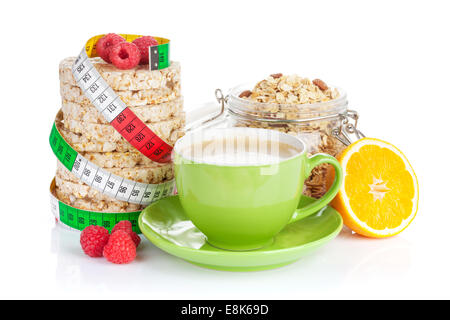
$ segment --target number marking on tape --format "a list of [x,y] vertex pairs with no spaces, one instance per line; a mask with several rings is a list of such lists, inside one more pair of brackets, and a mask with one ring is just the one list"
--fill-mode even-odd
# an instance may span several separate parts
[[141,212],[142,211],[137,211],[121,213],[110,213],[91,211],[75,208],[57,199],[54,194],[56,186],[55,179],[53,179],[50,188],[50,200],[52,212],[58,222],[71,229],[82,230],[90,225],[96,225],[105,227],[109,232],[119,221],[126,220],[131,221],[134,232],[141,233],[138,224],[138,218]]
[[[142,205],[147,205],[169,195],[173,194],[175,185],[173,180],[158,184],[148,184],[136,182],[113,174],[89,161],[73,149],[64,139],[58,129],[55,121],[53,125],[50,136],[50,144],[53,151],[59,161],[72,173],[84,183],[98,191],[112,198],[119,200]],[[62,115],[59,113],[57,119]]]

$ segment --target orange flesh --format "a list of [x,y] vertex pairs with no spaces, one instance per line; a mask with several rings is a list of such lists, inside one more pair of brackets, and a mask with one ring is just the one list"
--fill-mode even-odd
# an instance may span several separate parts
[[366,223],[370,227],[377,230],[382,230],[386,228],[392,229],[397,227],[406,219],[411,215],[413,207],[413,200],[415,193],[413,178],[406,168],[402,158],[389,149],[373,145],[365,145],[357,152],[352,155],[348,161],[346,168],[345,189],[352,211],[359,217],[357,218]]

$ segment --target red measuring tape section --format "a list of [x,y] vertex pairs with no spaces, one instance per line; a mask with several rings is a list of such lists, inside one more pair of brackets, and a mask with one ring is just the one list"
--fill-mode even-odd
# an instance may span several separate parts
[[124,111],[117,116],[110,124],[132,145],[143,154],[152,160],[158,162],[167,162],[171,160],[172,147],[166,143],[148,128],[144,122],[143,122],[127,107]]
[[[89,40],[72,66],[72,70],[74,77],[84,94],[111,125],[134,147],[147,157],[153,161],[163,163],[171,161],[171,155],[173,147],[168,144],[154,133],[151,129],[132,112],[102,77],[88,58],[97,56],[94,48],[97,40],[103,36],[96,36]],[[156,38],[159,43],[158,47],[164,47],[168,46],[168,39]],[[121,35],[127,38],[134,39],[140,37],[136,35]]]

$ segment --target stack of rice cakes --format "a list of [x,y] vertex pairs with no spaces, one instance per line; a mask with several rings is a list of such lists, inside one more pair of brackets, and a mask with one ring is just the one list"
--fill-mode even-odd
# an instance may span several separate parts
[[[62,100],[62,118],[57,123],[58,128],[65,139],[73,148],[88,160],[116,175],[138,182],[155,184],[174,179],[173,163],[155,163],[140,153],[132,146],[100,115],[97,110],[84,95],[72,75],[72,66],[76,58],[72,57],[63,60],[59,65],[60,83],[60,88]],[[150,71],[147,65],[138,66],[130,70],[120,70],[98,58],[90,58],[96,69],[127,106],[156,134],[172,146],[184,134],[185,118],[180,87],[180,66],[178,62],[172,62],[169,67],[161,70]],[[143,206],[113,199],[104,195],[85,184],[58,162],[56,176],[56,195],[62,201],[76,208],[93,211],[108,212],[128,212],[141,210]]]

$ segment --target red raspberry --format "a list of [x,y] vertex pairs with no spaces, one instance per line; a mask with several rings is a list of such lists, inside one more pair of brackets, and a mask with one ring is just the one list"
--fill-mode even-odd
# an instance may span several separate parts
[[149,36],[143,36],[143,37],[135,39],[132,43],[134,43],[139,49],[141,54],[141,58],[139,64],[148,64],[149,62],[149,47],[151,46],[158,45],[158,42],[153,37]]
[[111,233],[113,233],[118,230],[122,230],[126,232],[131,238],[135,244],[137,249],[141,241],[141,239],[136,233],[132,231],[132,225],[130,221],[124,220],[117,223],[112,230]]
[[107,229],[100,226],[96,226],[92,225],[87,227],[81,232],[80,239],[80,243],[83,250],[88,256],[93,257],[101,257],[103,253],[103,249],[108,242],[110,236]]
[[119,43],[125,42],[126,40],[121,36],[117,34],[113,33],[109,33],[97,41],[96,48],[98,54],[105,62],[110,63],[111,63],[111,61],[109,57],[110,52],[113,46]]
[[123,221],[119,221],[114,227],[111,232],[111,234],[118,230],[122,230],[128,233],[131,233],[132,231],[132,225],[130,221],[126,220],[121,220]]
[[138,65],[141,58],[140,52],[138,48],[135,44],[127,42],[123,42],[113,46],[110,52],[109,57],[113,65],[119,69],[124,70],[131,69]]
[[124,264],[129,263],[135,259],[136,255],[136,247],[130,236],[126,232],[122,230],[118,230],[111,235],[109,240],[103,251],[103,256],[109,261],[116,264]]
[[135,244],[136,248],[138,247],[141,241],[141,238],[139,236],[136,232],[133,232],[129,234],[129,235]]

